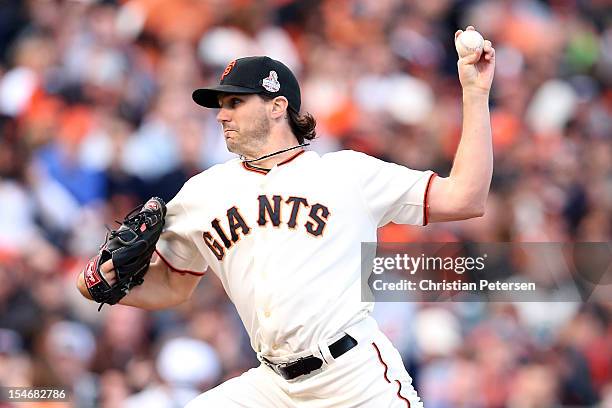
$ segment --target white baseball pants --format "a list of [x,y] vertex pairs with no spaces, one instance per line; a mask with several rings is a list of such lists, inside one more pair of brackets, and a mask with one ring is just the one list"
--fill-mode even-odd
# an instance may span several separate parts
[[345,331],[358,341],[358,345],[334,360],[328,351],[323,367],[307,375],[288,381],[263,364],[202,394],[190,402],[185,408],[222,407],[275,408],[293,407],[316,408],[344,408],[353,407],[376,408],[390,407],[395,408],[422,408],[423,405],[412,385],[412,380],[405,369],[399,353],[387,338],[379,329],[373,318],[369,317]]

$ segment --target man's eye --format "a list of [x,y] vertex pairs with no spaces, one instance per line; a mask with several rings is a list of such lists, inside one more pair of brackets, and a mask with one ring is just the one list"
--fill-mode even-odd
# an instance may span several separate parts
[[232,99],[230,103],[232,105],[230,106],[235,106],[242,102],[240,99]]

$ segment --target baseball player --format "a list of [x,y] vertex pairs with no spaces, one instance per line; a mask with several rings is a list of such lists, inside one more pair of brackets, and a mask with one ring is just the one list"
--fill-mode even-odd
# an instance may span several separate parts
[[[174,306],[188,300],[207,269],[216,274],[241,317],[261,365],[206,392],[189,403],[187,407],[423,407],[399,354],[370,315],[374,304],[361,301],[360,276],[360,243],[377,240],[377,228],[391,222],[417,225],[482,216],[492,174],[492,147],[488,100],[495,64],[495,51],[487,40],[483,50],[459,59],[458,69],[463,91],[463,133],[449,178],[437,177],[432,171],[417,171],[349,150],[321,155],[303,148],[315,135],[315,122],[311,115],[300,113],[300,84],[285,64],[267,57],[245,57],[231,62],[224,71],[218,85],[194,91],[193,100],[202,107],[219,109],[217,115],[228,149],[240,157],[215,166],[189,179],[167,207],[156,201],[147,205],[152,223],[132,216],[130,235],[158,224],[156,214],[165,219],[164,229],[154,248],[159,257],[148,265],[148,272],[115,299],[102,298],[92,287],[101,279],[111,287],[119,281],[119,256],[95,257],[78,281],[81,293],[102,303],[120,303],[153,310]],[[136,239],[125,233],[119,245],[128,245]],[[116,242],[121,231],[110,238]]]

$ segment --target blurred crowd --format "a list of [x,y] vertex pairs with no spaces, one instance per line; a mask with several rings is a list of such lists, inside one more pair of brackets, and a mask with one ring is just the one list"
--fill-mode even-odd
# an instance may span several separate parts
[[[194,88],[216,82],[228,62],[236,57],[265,54],[285,62],[299,76],[304,109],[316,116],[318,137],[310,148],[320,152],[353,149],[417,169],[432,169],[446,177],[461,133],[461,91],[457,75],[453,33],[471,23],[496,47],[497,68],[490,103],[496,166],[486,214],[482,219],[417,228],[392,224],[380,230],[380,240],[392,242],[500,242],[610,242],[612,229],[612,10],[607,0],[462,0],[8,0],[0,2],[0,385],[67,387],[73,402],[55,407],[179,407],[201,392],[258,364],[243,327],[216,277],[206,275],[190,302],[171,310],[153,313],[122,306],[104,307],[100,313],[75,290],[75,277],[103,240],[106,227],[154,194],[169,201],[190,176],[234,156],[227,152],[214,113],[200,108],[190,100]],[[445,304],[379,303],[374,315],[400,351],[427,407],[612,407],[612,303],[602,300],[586,303],[451,303]]]

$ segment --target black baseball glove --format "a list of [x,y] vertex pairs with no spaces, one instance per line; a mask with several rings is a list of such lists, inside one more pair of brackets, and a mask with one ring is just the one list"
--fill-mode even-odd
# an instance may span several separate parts
[[[163,229],[166,212],[166,205],[162,199],[153,196],[140,210],[136,209],[127,215],[117,230],[108,231],[105,243],[101,247],[99,253],[89,261],[84,271],[84,275],[86,286],[93,300],[100,303],[99,311],[104,304],[113,305],[120,301],[132,288],[143,283],[154,249]],[[116,280],[111,286],[100,271],[101,264],[112,259],[116,276]]]

